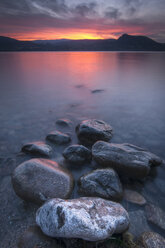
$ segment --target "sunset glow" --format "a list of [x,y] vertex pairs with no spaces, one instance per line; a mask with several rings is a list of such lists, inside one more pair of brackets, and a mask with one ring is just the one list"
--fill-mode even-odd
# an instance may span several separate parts
[[91,1],[83,0],[75,1],[77,0],[49,0],[45,1],[41,0],[11,0],[13,1],[0,0],[0,36],[6,36],[21,40],[38,40],[71,39],[75,40],[84,39],[106,39],[117,38],[124,33],[127,33],[133,35],[146,35],[160,42],[165,42],[165,21],[164,17],[165,1],[159,0],[147,0],[143,1],[139,0],[118,0],[120,1],[95,0]]

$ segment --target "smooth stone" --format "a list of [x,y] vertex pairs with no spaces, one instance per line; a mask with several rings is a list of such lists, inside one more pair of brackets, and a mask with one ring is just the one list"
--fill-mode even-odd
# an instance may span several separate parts
[[69,143],[71,140],[70,136],[67,134],[63,133],[59,131],[56,131],[49,133],[46,138],[48,140],[56,144],[61,145]]
[[31,201],[38,204],[42,203],[49,199],[53,198],[58,197],[65,199],[69,198],[72,192],[73,186],[73,178],[71,174],[67,170],[63,168],[57,163],[53,161],[45,159],[31,159],[21,164],[15,169],[13,173],[12,178],[13,187],[17,195],[24,200]]
[[43,234],[43,233],[39,227],[37,226],[31,226],[26,230],[20,238],[18,244],[18,248],[34,248],[38,247],[55,248],[60,246],[57,246],[57,242],[56,240],[49,237]]
[[92,95],[93,94],[97,93],[101,93],[105,91],[104,89],[98,89],[94,90],[91,90]]
[[72,163],[82,164],[86,162],[86,161],[90,161],[92,157],[91,151],[82,145],[72,145],[68,147],[64,150],[63,155],[66,160]]
[[143,245],[144,248],[164,248],[165,246],[165,239],[157,233],[153,232],[144,232],[140,237],[138,241],[139,244]]
[[80,123],[76,128],[76,131],[78,138],[82,143],[91,145],[95,143],[96,141],[100,140],[109,141],[112,137],[112,127],[108,124],[105,122],[101,120],[89,119],[90,120],[85,120]]
[[121,200],[123,192],[122,186],[119,178],[117,174],[113,169],[108,168],[106,169],[98,169],[91,172],[83,176],[79,179],[79,189],[80,193],[86,195],[84,196],[100,197],[111,200]]
[[146,207],[145,211],[146,209],[146,212],[147,220],[152,223],[156,225],[164,230],[165,230],[165,212],[160,208],[154,205],[150,204],[149,203]]
[[142,210],[136,210],[138,211],[133,211],[129,212],[130,221],[129,232],[135,236],[135,237],[140,236],[143,232],[148,231],[150,231],[150,228],[147,222],[147,220],[145,216],[145,212]]
[[124,175],[128,177],[135,178],[143,178],[147,176],[150,170],[150,167],[155,165],[155,166],[161,163],[161,159],[155,155],[143,149],[133,145],[129,144],[117,144],[109,143],[102,141],[98,141],[93,145],[92,150],[92,154],[95,161],[99,164],[103,166],[106,166],[114,168],[119,174]]
[[36,142],[28,143],[23,146],[22,149],[23,152],[28,153],[39,155],[50,157],[52,155],[52,151],[53,152],[51,147],[44,142],[38,141]]
[[60,199],[53,199],[47,202],[37,211],[36,218],[36,222],[40,227],[43,232],[47,235],[52,237],[75,238],[79,238],[90,241],[97,241],[104,240],[110,237],[115,233],[123,233],[128,228],[129,224],[129,217],[127,211],[118,203],[112,202],[100,198],[84,197],[83,198],[68,200],[67,201]]
[[69,119],[58,119],[56,122],[57,125],[65,127],[69,127],[72,123]]
[[130,202],[133,203],[140,205],[144,205],[146,204],[146,200],[145,199],[142,195],[135,191],[127,189],[125,189],[124,192],[124,198],[125,200]]

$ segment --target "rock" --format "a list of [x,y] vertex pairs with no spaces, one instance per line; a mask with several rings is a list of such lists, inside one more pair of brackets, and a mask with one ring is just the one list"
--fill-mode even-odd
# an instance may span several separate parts
[[97,89],[95,90],[91,90],[91,92],[92,94],[104,92],[106,90],[102,89]]
[[44,235],[38,226],[30,226],[21,237],[18,243],[18,248],[35,248],[39,247],[54,248],[61,248],[58,245],[56,240]]
[[34,142],[25,144],[22,148],[22,151],[26,153],[29,153],[39,155],[50,157],[52,154],[52,148],[44,142],[38,141],[39,142]]
[[146,207],[146,212],[147,220],[152,223],[156,225],[164,230],[165,230],[165,212],[160,208],[154,205],[150,204],[149,203]]
[[42,203],[47,200],[53,198],[58,197],[66,199],[70,196],[73,188],[73,180],[72,175],[68,171],[64,169],[55,162],[50,160],[44,159],[31,159],[19,165],[14,171],[12,178],[13,187],[17,195],[21,198],[25,200],[30,201],[37,203]]
[[65,127],[69,127],[72,123],[69,119],[58,119],[56,122],[57,125]]
[[142,210],[136,210],[138,211],[133,211],[129,212],[130,221],[129,232],[135,236],[136,236],[136,237],[140,235],[144,232],[146,231],[150,231],[150,228],[147,222],[144,211]]
[[96,141],[100,140],[109,141],[112,137],[112,127],[108,124],[101,120],[98,120],[92,119],[90,120],[85,120],[80,123],[76,128],[76,132],[79,139],[82,143],[91,145],[95,143]]
[[122,188],[122,186],[119,178],[117,174],[113,169],[108,168],[106,169],[98,169],[93,171],[86,175],[82,176],[79,180],[80,189],[80,193],[85,195],[86,196],[100,197],[111,200],[121,200],[123,191]]
[[161,159],[159,158],[155,155],[143,149],[130,144],[112,144],[102,141],[98,141],[93,145],[92,150],[92,154],[94,158],[95,161],[99,164],[103,166],[108,166],[113,168],[120,174],[133,178],[142,178],[147,176],[149,172],[152,165],[157,165],[161,163]]
[[63,155],[65,159],[72,163],[82,164],[86,162],[86,161],[90,161],[92,156],[91,153],[91,151],[82,145],[72,145],[68,147],[64,150]]
[[74,199],[65,201],[61,199],[53,199],[47,202],[37,211],[36,218],[36,222],[40,227],[43,232],[47,235],[52,237],[75,238],[79,238],[90,241],[98,241],[103,240],[109,238],[112,234],[117,233],[122,233],[128,228],[129,224],[129,218],[128,214],[124,208],[120,204],[105,200],[100,198],[84,197],[85,198]]
[[125,200],[130,202],[133,203],[140,205],[144,205],[146,204],[146,200],[145,199],[142,195],[135,191],[127,189],[125,189],[124,192],[124,198]]
[[138,241],[139,244],[143,245],[144,248],[164,248],[165,246],[165,239],[157,233],[153,232],[144,232],[140,237]]
[[55,131],[50,133],[49,133],[46,138],[48,140],[56,144],[61,145],[69,143],[71,140],[70,136],[61,132],[57,131]]

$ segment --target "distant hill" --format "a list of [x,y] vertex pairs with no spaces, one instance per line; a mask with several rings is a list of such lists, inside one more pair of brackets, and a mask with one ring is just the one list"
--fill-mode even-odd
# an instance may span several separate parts
[[159,43],[145,36],[135,36],[125,34],[118,38],[120,39],[90,40],[70,40],[66,39],[56,40],[47,40],[25,41],[20,41],[7,37],[0,36],[0,51],[165,51],[165,43]]

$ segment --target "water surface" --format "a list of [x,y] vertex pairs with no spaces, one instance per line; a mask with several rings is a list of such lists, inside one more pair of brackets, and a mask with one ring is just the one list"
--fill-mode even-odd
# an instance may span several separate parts
[[[57,129],[71,133],[73,142],[71,143],[78,143],[74,133],[74,129],[77,123],[86,118],[94,118],[101,119],[111,124],[114,130],[114,136],[112,141],[117,143],[124,142],[131,143],[148,149],[165,159],[165,80],[165,53],[142,53],[89,52],[13,52],[9,53],[0,53],[0,155],[1,159],[17,157],[22,145],[29,141],[44,140],[48,132]],[[149,202],[158,204],[160,207],[165,208],[164,194],[165,182],[165,172],[162,166],[150,176],[144,186],[139,186],[139,190],[146,197]],[[62,129],[56,126],[55,121],[59,118],[68,118],[73,121],[73,126],[69,129]],[[77,179],[84,172],[92,169],[88,166],[81,169],[70,168]],[[54,160],[59,160],[60,155],[65,147],[55,147],[54,151]],[[127,204],[127,208],[134,209],[135,207]],[[77,194],[75,190],[74,196]]]

